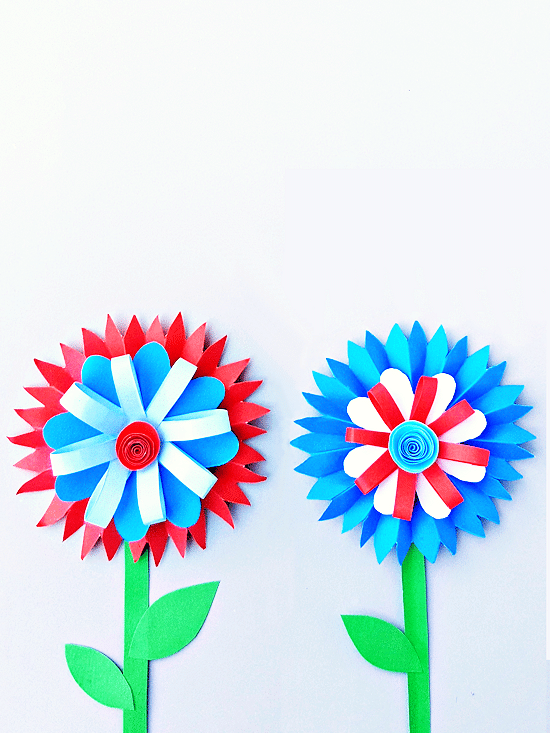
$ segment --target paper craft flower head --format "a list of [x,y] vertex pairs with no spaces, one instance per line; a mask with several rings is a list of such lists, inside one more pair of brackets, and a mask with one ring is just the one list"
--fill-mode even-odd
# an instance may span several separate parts
[[265,480],[246,466],[264,459],[244,441],[266,431],[249,423],[269,411],[246,400],[262,382],[237,381],[246,366],[247,360],[219,366],[226,337],[205,348],[205,324],[186,338],[181,313],[165,333],[157,317],[145,334],[134,315],[123,337],[109,316],[104,339],[83,328],[84,354],[62,344],[65,367],[36,360],[36,364],[49,386],[27,389],[44,407],[15,410],[34,430],[9,440],[36,450],[15,465],[38,473],[21,487],[17,493],[55,489],[55,496],[38,526],[50,525],[66,516],[64,540],[84,525],[83,558],[101,537],[109,560],[113,557],[123,539],[129,542],[135,561],[148,542],[158,565],[169,535],[183,557],[189,532],[203,549],[206,541],[205,509],[212,511],[233,526],[229,503],[250,504],[237,483]]
[[500,384],[506,362],[488,368],[489,346],[468,356],[466,336],[450,349],[442,326],[428,344],[420,324],[416,322],[408,339],[395,324],[385,346],[367,331],[365,348],[349,342],[349,364],[327,359],[334,378],[313,372],[322,395],[304,393],[306,400],[323,415],[296,421],[310,432],[293,440],[292,444],[312,455],[295,470],[318,479],[307,498],[331,500],[321,520],[343,515],[343,533],[362,523],[361,546],[373,535],[377,559],[381,563],[395,544],[400,564],[412,543],[433,563],[442,542],[454,555],[456,551],[456,527],[478,536],[485,536],[480,517],[498,523],[498,514],[491,497],[511,499],[500,480],[513,480],[521,477],[508,461],[532,457],[520,444],[535,437],[513,423],[532,408],[514,403],[523,387]]

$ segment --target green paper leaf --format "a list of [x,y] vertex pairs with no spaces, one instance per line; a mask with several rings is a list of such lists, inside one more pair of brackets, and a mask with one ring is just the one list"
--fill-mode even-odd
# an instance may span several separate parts
[[423,671],[421,663],[415,650],[411,643],[404,633],[391,624],[381,619],[369,616],[355,615],[343,615],[342,619],[350,638],[361,655],[374,666],[390,671],[409,673],[418,673]]
[[140,619],[133,637],[130,652],[133,657],[151,660],[169,656],[181,650],[197,636],[208,614],[218,587],[219,581],[192,586],[174,591],[163,596],[150,606]]
[[72,676],[81,689],[96,701],[106,706],[128,710],[134,710],[134,703],[131,689],[121,670],[113,661],[99,651],[88,647],[72,644],[66,644],[65,649],[66,661]]

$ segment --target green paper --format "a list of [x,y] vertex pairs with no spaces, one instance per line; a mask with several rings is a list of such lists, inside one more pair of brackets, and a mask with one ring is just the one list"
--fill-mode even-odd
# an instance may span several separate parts
[[405,633],[415,649],[424,671],[408,675],[409,713],[410,733],[430,733],[430,702],[428,630],[425,564],[424,555],[412,544],[402,566],[402,578]]
[[415,673],[422,672],[422,665],[414,648],[404,633],[391,624],[377,617],[358,615],[343,615],[342,619],[349,635],[358,652],[368,661],[375,666],[389,671],[407,673]]
[[134,705],[132,693],[129,685],[122,672],[114,662],[99,651],[88,647],[72,644],[66,644],[65,653],[67,664],[74,679],[81,689],[96,701],[106,706],[128,710],[134,710]]
[[197,636],[208,614],[220,582],[211,582],[180,589],[165,595],[152,604],[143,614],[136,628],[131,645],[130,653],[133,657],[151,660],[169,656],[181,650]]
[[125,543],[125,578],[124,601],[124,674],[133,691],[135,710],[124,711],[123,718],[123,733],[147,733],[148,660],[144,659],[137,659],[130,654],[130,647],[137,624],[149,606],[149,564],[148,549],[145,548],[139,560],[135,563],[128,543]]

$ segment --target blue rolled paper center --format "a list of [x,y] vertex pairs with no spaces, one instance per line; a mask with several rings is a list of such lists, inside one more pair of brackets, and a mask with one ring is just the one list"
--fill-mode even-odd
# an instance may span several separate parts
[[398,425],[391,433],[389,439],[389,451],[392,458],[398,467],[410,473],[420,473],[433,464],[437,459],[439,448],[439,442],[435,433],[426,425],[414,420],[409,420]]

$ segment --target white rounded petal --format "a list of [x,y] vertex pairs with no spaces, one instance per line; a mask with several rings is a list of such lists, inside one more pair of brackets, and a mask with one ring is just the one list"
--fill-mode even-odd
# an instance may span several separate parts
[[367,430],[389,432],[388,428],[374,407],[369,398],[365,397],[357,397],[350,401],[347,408],[348,415],[353,423]]
[[480,410],[474,410],[474,414],[470,415],[467,419],[457,425],[441,435],[440,440],[453,443],[461,443],[467,440],[473,439],[479,436],[484,430],[487,424],[485,416]]
[[474,483],[481,481],[484,477],[486,472],[486,467],[474,465],[467,463],[458,461],[454,461],[446,459],[438,459],[437,463],[444,472],[461,480]]
[[396,470],[380,483],[375,492],[374,499],[374,508],[382,514],[389,515],[393,514],[396,496],[398,475],[398,471]]
[[385,453],[387,449],[375,446],[365,445],[356,448],[350,451],[344,459],[343,468],[346,474],[351,477],[356,478],[362,475],[379,457]]
[[438,381],[436,395],[426,421],[428,425],[442,415],[445,411],[450,403],[455,393],[456,387],[456,383],[454,379],[451,375],[445,373],[441,373],[434,376]]
[[409,420],[413,402],[414,395],[410,381],[406,374],[395,368],[389,368],[381,373],[380,381],[386,388],[399,408],[405,420]]
[[422,472],[417,476],[416,491],[420,503],[425,512],[436,519],[446,518],[450,513],[450,510],[424,476]]

